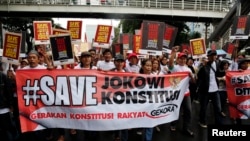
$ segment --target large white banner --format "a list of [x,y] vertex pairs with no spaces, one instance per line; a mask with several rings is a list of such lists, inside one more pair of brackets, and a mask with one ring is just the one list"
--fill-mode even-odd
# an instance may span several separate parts
[[152,127],[161,124],[170,122],[179,118],[180,106],[184,96],[184,92],[188,89],[189,78],[187,73],[178,73],[167,75],[154,76],[141,74],[109,72],[103,72],[92,70],[39,70],[35,73],[31,70],[19,70],[16,72],[17,80],[18,97],[19,103],[21,124],[23,132],[37,130],[47,128],[68,128],[99,131],[146,127]]

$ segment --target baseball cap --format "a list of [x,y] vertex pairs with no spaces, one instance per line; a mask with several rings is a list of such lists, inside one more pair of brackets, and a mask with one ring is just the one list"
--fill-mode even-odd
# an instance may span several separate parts
[[183,53],[179,53],[178,56],[178,58],[185,57],[187,58],[188,57],[187,54]]
[[91,56],[90,52],[86,51],[81,53],[81,57],[87,56]]
[[117,55],[116,55],[114,59],[115,61],[120,60],[124,61],[124,59],[123,55],[119,54]]
[[131,57],[136,57],[138,60],[137,54],[135,53],[131,53],[130,55],[129,53],[128,59],[133,58]]
[[210,50],[207,52],[207,56],[217,55],[217,54],[216,50]]

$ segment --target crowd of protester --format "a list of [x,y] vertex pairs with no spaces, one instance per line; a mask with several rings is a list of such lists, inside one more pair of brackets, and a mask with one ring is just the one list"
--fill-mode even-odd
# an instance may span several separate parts
[[[192,130],[192,119],[194,118],[192,112],[192,102],[200,103],[199,122],[200,127],[207,128],[207,116],[208,104],[211,102],[213,106],[214,120],[215,124],[222,125],[224,117],[228,116],[226,113],[228,107],[227,104],[228,102],[225,81],[225,75],[228,70],[239,71],[243,71],[249,69],[249,64],[250,60],[242,56],[235,54],[234,59],[230,61],[226,60],[220,60],[215,50],[209,50],[206,55],[201,58],[194,59],[186,52],[179,52],[178,47],[174,47],[171,54],[164,54],[160,56],[152,56],[150,55],[146,58],[141,59],[134,53],[124,54],[117,54],[116,56],[112,56],[112,50],[108,49],[104,49],[102,54],[97,54],[95,48],[85,52],[82,52],[80,56],[75,58],[75,64],[54,66],[50,57],[43,48],[44,47],[37,46],[35,50],[30,51],[25,58],[21,58],[19,66],[1,62],[0,69],[0,134],[4,141],[14,141],[18,140],[33,141],[53,141],[51,140],[61,141],[65,141],[65,130],[68,130],[72,141],[76,140],[76,136],[79,131],[78,129],[47,129],[33,132],[21,133],[17,100],[15,77],[15,71],[19,69],[90,69],[102,71],[128,72],[141,74],[154,75],[165,75],[177,72],[189,72],[190,81],[189,85],[189,89],[186,90],[184,98],[181,105],[183,110],[182,116],[183,120],[182,130],[185,135],[193,137],[196,133]],[[160,132],[161,130],[158,126],[151,128],[145,128],[127,129],[112,131],[114,135],[114,141],[128,141],[128,130],[136,130],[137,135],[141,135],[144,141],[152,141],[154,129]],[[84,141],[94,140],[98,133],[97,131],[86,131],[84,133]],[[176,124],[180,119],[166,124],[170,124],[170,128],[171,132],[176,132]],[[241,124],[241,119],[235,119],[237,124]],[[57,136],[53,135],[56,130]]]

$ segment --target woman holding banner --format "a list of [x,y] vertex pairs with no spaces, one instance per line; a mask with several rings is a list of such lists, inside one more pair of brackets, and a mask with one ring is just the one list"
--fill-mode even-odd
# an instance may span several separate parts
[[[150,75],[154,75],[152,72],[152,61],[150,59],[146,59],[141,62],[141,67],[139,71],[140,74]],[[154,128],[145,128],[145,141],[152,141],[153,136],[153,132]]]

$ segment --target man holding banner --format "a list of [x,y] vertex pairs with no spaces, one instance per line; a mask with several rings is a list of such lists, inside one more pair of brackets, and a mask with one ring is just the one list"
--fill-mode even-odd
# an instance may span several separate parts
[[[169,68],[172,73],[177,72],[188,72],[189,74],[190,81],[194,82],[195,80],[193,75],[191,69],[186,66],[187,56],[188,58],[187,54],[186,54],[182,52],[178,54],[177,61],[177,65],[174,64],[174,58],[176,55],[177,47],[172,48],[171,57],[169,61]],[[184,98],[182,102],[183,114],[184,119],[183,124],[183,133],[189,136],[194,136],[194,132],[191,129],[192,111],[191,99],[189,89],[187,88],[185,92],[185,94]],[[175,131],[176,130],[175,127],[176,122],[174,121],[175,122],[171,122],[171,131]],[[189,88],[189,83],[188,86]]]

